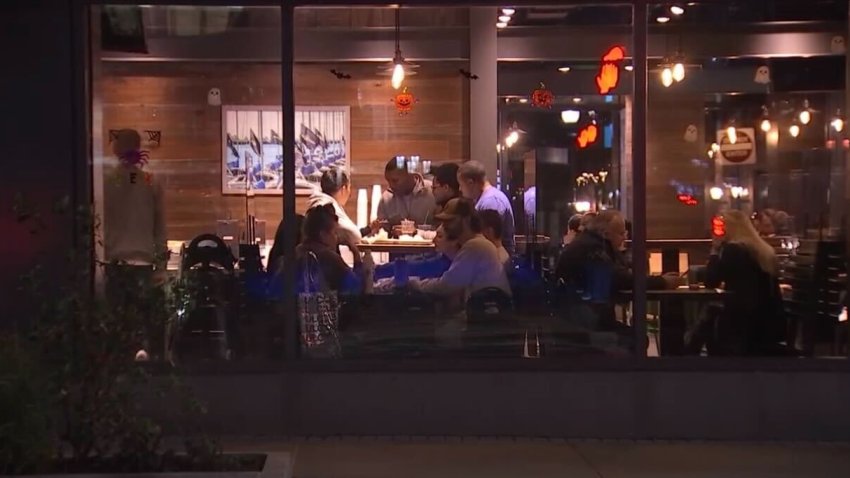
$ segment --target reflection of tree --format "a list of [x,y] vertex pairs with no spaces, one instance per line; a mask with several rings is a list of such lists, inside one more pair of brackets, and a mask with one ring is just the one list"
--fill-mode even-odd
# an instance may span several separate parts
[[600,209],[600,205],[604,200],[605,182],[609,173],[604,170],[602,170],[597,173],[592,173],[584,172],[576,178],[577,190],[577,195],[583,198],[590,196],[594,205],[596,210]]

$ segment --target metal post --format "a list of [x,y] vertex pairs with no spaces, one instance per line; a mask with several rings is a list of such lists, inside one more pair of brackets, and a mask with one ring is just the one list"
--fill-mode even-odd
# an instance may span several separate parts
[[297,335],[297,310],[295,285],[296,279],[295,246],[296,238],[295,207],[295,164],[294,157],[295,145],[294,50],[294,37],[293,30],[294,8],[292,4],[283,4],[281,8],[281,63],[282,109],[283,169],[283,182],[284,188],[283,201],[284,241],[284,342],[286,359],[293,359],[297,357],[298,340]]
[[647,235],[646,188],[647,100],[648,96],[647,81],[647,46],[648,30],[647,3],[643,0],[634,2],[633,11],[633,37],[634,93],[632,128],[633,234],[632,248],[633,254],[634,290],[633,305],[633,324],[637,357],[646,357],[647,342],[645,317],[646,313],[646,284],[647,270],[646,239]]

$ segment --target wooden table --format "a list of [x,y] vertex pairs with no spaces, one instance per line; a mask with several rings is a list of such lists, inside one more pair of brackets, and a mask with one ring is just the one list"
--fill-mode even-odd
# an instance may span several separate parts
[[[685,287],[676,289],[662,290],[646,290],[646,297],[647,301],[656,301],[660,302],[659,321],[659,356],[671,356],[684,355],[685,349],[685,336],[688,326],[686,304],[693,304],[701,307],[711,302],[721,301],[730,292],[720,289],[701,288],[695,289]],[[633,291],[622,291],[623,296],[633,297]]]
[[433,242],[415,241],[383,240],[372,242],[360,242],[357,246],[361,251],[380,252],[399,254],[420,254],[433,252],[435,247]]

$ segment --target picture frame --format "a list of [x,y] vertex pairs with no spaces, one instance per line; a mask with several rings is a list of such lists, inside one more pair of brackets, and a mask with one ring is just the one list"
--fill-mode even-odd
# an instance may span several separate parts
[[333,166],[343,168],[346,172],[350,172],[350,106],[296,106],[294,130],[295,138],[295,150],[290,160],[284,160],[281,131],[283,126],[281,106],[222,105],[222,158],[221,163],[222,193],[228,195],[283,195],[282,171],[290,163],[296,168],[296,195],[306,195],[317,189],[322,172]]

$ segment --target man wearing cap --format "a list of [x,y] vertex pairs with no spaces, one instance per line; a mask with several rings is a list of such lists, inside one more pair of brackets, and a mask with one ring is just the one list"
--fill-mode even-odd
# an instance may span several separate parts
[[448,270],[439,278],[411,281],[412,286],[426,292],[441,295],[448,295],[462,291],[467,299],[474,292],[488,288],[498,288],[511,296],[511,291],[503,264],[500,260],[498,251],[492,242],[485,238],[480,232],[480,223],[471,200],[464,198],[456,198],[449,201],[443,211],[435,218],[441,221],[447,240],[456,241],[460,244],[460,249],[452,261]]
[[494,210],[498,212],[502,220],[502,242],[508,253],[513,254],[514,250],[514,238],[515,228],[513,211],[510,201],[504,193],[494,186],[487,180],[485,167],[479,161],[471,160],[462,164],[458,171],[458,178],[463,196],[475,202],[475,209],[479,211],[486,210]]

